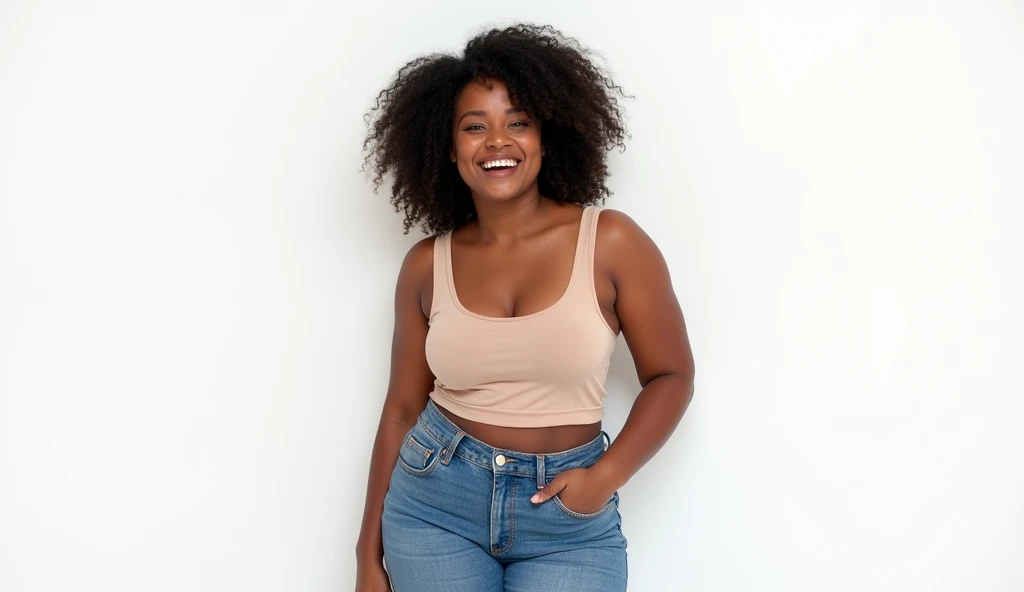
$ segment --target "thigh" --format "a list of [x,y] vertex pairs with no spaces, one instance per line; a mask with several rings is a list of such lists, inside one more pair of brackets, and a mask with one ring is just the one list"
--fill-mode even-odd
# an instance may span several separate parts
[[441,462],[441,451],[446,447],[417,425],[407,433],[392,473],[389,489],[385,497],[382,519],[382,534],[385,564],[395,592],[501,592],[503,585],[503,567],[488,551],[490,521],[489,516],[493,480],[488,470],[474,465],[457,456],[450,458],[448,463]]
[[627,578],[625,549],[618,547],[584,547],[549,554],[511,564],[504,569],[504,592],[576,592],[580,591],[609,592],[625,592]]
[[505,568],[505,592],[543,591],[548,592],[592,591],[599,592],[622,592],[626,590],[627,572],[627,542],[621,531],[621,517],[618,511],[618,492],[600,511],[590,514],[580,514],[563,506],[557,496],[537,506],[529,501],[530,492],[526,491],[519,502],[521,509],[517,515],[518,554]]
[[503,592],[503,566],[484,549],[474,542],[452,532],[413,516],[401,515],[386,510],[382,524],[385,562],[394,592]]

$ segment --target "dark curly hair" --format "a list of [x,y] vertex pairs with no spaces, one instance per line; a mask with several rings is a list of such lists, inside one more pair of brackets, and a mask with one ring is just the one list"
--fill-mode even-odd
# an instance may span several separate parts
[[493,29],[473,37],[466,45],[462,57],[436,53],[416,58],[401,67],[364,117],[368,131],[362,148],[366,154],[362,171],[370,164],[374,172],[374,194],[389,173],[393,176],[391,204],[405,211],[405,233],[418,222],[427,234],[448,232],[475,218],[476,214],[469,190],[449,156],[455,106],[460,93],[470,82],[496,78],[507,86],[510,103],[540,121],[546,155],[537,180],[540,193],[561,203],[593,204],[612,195],[605,183],[607,177],[606,152],[618,145],[623,151],[628,137],[616,93],[632,98],[611,80],[609,73],[589,60],[590,50],[550,26],[520,24],[502,29]]

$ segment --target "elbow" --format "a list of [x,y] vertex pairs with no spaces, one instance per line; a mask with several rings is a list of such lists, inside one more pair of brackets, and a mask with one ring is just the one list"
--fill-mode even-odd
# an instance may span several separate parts
[[383,421],[395,425],[404,430],[409,430],[416,422],[422,409],[418,409],[411,405],[400,403],[393,403],[395,404],[385,405],[383,412]]
[[684,390],[686,394],[685,398],[687,403],[692,399],[695,389],[694,385],[695,373],[695,364],[692,353],[687,352],[690,354],[686,356],[680,372],[683,380]]
[[691,369],[690,373],[685,374],[681,377],[682,381],[682,393],[681,398],[682,407],[684,412],[692,401],[695,390],[694,385],[694,374]]
[[684,367],[675,373],[676,379],[678,386],[679,400],[681,409],[684,413],[692,400],[695,390],[694,383],[695,371],[692,359],[684,366]]
[[654,382],[658,385],[656,390],[674,400],[680,414],[686,410],[694,394],[694,372],[691,364],[689,367],[660,374],[652,378],[643,385],[645,389]]

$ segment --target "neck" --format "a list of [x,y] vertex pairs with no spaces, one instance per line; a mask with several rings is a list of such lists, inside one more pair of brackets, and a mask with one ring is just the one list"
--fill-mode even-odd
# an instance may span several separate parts
[[514,242],[522,236],[531,234],[547,218],[547,214],[553,202],[534,191],[507,201],[495,201],[487,199],[479,199],[474,196],[474,203],[477,215],[476,224],[480,241],[488,243],[501,243]]

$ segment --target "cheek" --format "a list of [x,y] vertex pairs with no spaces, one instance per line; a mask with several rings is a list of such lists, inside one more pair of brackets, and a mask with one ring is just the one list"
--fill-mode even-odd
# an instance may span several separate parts
[[480,170],[472,161],[464,161],[460,158],[458,163],[459,173],[463,181],[468,185],[472,185],[480,180],[478,178],[475,173]]

